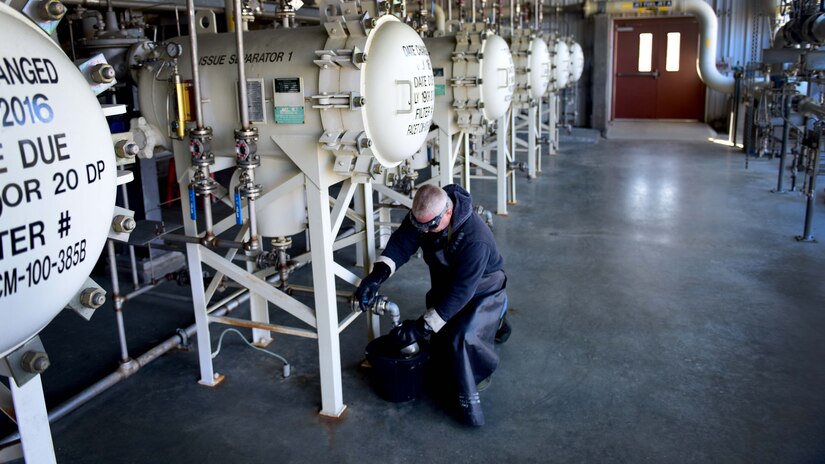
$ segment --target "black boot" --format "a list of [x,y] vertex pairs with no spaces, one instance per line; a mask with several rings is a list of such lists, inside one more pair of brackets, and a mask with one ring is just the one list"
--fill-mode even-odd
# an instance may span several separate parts
[[500,319],[500,323],[495,335],[495,341],[500,344],[505,343],[509,338],[511,334],[512,330],[509,324],[505,314],[505,316]]

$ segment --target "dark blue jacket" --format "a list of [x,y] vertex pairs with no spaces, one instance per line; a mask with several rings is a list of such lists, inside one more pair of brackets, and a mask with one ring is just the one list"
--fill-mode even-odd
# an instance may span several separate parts
[[503,259],[497,249],[491,230],[474,210],[470,194],[460,186],[452,184],[444,187],[453,202],[453,213],[450,226],[440,233],[421,233],[411,223],[408,214],[397,231],[393,233],[382,256],[393,261],[397,270],[421,247],[425,261],[429,267],[432,287],[426,298],[428,308],[433,308],[443,320],[447,321],[469,303],[475,296],[484,295],[501,289],[485,288],[485,282],[498,281],[500,286],[500,279],[482,279],[503,269]]

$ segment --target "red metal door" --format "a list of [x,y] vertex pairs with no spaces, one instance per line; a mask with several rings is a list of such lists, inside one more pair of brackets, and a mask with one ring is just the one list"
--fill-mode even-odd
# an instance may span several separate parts
[[698,49],[698,25],[694,18],[658,18],[646,19],[616,20],[615,25],[615,47],[613,107],[613,118],[704,120],[705,87],[699,78],[696,68]]

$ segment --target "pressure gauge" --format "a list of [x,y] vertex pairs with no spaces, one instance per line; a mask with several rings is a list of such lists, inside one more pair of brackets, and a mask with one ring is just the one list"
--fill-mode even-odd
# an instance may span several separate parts
[[166,44],[166,52],[168,56],[172,58],[176,58],[181,55],[182,51],[182,47],[179,43],[170,42]]

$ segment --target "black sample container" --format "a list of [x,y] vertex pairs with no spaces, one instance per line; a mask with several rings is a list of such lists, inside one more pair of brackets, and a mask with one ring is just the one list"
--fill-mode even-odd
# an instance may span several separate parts
[[413,356],[405,357],[393,346],[393,340],[386,335],[375,339],[366,346],[366,358],[371,365],[370,380],[375,391],[382,398],[391,402],[404,402],[416,399],[422,393],[425,364],[429,359],[429,345],[424,341],[419,342],[420,351]]

